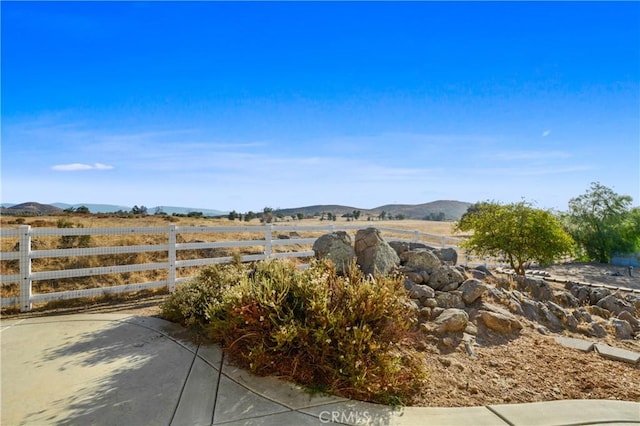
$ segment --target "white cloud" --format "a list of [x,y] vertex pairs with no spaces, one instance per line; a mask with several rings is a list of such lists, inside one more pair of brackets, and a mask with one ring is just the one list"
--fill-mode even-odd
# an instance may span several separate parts
[[544,132],[543,130],[542,137],[546,137],[550,135],[551,133],[551,131],[549,130],[545,130]]
[[114,168],[113,166],[107,165],[100,163],[96,163],[92,165],[88,164],[78,163],[67,164],[55,165],[51,167],[52,170],[57,171],[73,171],[96,170],[110,170]]

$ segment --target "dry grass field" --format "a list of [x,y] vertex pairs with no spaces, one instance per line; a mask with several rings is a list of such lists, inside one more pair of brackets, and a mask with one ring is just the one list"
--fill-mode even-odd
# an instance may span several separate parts
[[[14,229],[22,225],[29,225],[33,228],[55,228],[60,227],[91,228],[166,227],[173,224],[179,227],[238,227],[238,232],[216,232],[178,233],[177,243],[261,240],[265,238],[264,231],[258,228],[261,224],[258,219],[246,222],[217,218],[158,216],[119,217],[111,215],[62,215],[56,216],[19,217],[6,216],[0,217],[0,226],[4,229]],[[167,270],[155,270],[51,280],[33,281],[33,292],[37,294],[80,289],[109,287],[126,284],[166,280]],[[125,265],[168,261],[166,251],[37,259],[32,260],[32,272],[57,270]],[[98,235],[87,237],[59,237],[39,236],[32,239],[32,250],[51,250],[65,248],[103,247],[137,245],[159,245],[168,243],[166,233],[128,235],[124,234]],[[340,218],[336,221],[323,221],[316,219],[293,220],[273,222],[274,226],[372,226],[417,231],[436,235],[453,236],[453,223],[416,220],[386,221],[348,221]],[[256,246],[194,250],[181,250],[176,254],[179,260],[255,254],[264,253],[264,245]],[[290,231],[277,230],[273,232],[273,239],[309,238],[318,237],[327,231]],[[311,250],[309,243],[273,247],[273,252]],[[18,238],[2,238],[1,248],[4,253],[18,250]],[[1,274],[15,274],[19,272],[17,260],[1,262]],[[18,296],[19,289],[16,283],[3,285],[0,290],[2,297]],[[177,277],[187,277],[196,275],[199,267],[178,268]],[[386,232],[386,236],[402,238],[411,236]],[[257,232],[250,232],[239,228],[255,225]],[[439,245],[439,239],[427,241],[434,245]]]

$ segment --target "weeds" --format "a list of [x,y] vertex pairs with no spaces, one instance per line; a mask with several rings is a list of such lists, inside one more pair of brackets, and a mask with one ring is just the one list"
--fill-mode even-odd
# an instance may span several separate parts
[[380,403],[397,405],[408,402],[426,378],[426,371],[422,360],[411,346],[412,328],[414,319],[407,308],[408,301],[400,276],[365,277],[354,264],[348,276],[339,276],[333,264],[327,261],[314,261],[308,270],[301,271],[286,261],[257,262],[252,268],[241,264],[209,267],[198,278],[179,288],[162,306],[166,317],[188,324],[203,326],[215,341],[219,342],[238,364],[258,374],[275,374],[314,389],[324,389],[337,395]]

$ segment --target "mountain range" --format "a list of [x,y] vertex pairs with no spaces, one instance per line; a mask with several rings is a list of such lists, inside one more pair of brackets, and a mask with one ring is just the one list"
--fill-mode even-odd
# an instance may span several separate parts
[[365,209],[348,206],[338,205],[316,205],[304,207],[281,209],[276,210],[275,213],[286,215],[294,215],[300,213],[306,216],[318,216],[324,213],[330,213],[340,216],[347,214],[351,214],[355,211],[360,211],[361,216],[380,216],[384,211],[387,216],[396,216],[401,215],[408,219],[424,219],[432,214],[437,215],[443,212],[445,220],[458,220],[467,210],[471,203],[451,200],[439,200],[431,202],[413,205],[409,204],[389,204],[369,209]]
[[[371,216],[378,217],[384,212],[387,217],[395,217],[401,215],[408,219],[424,219],[434,215],[444,215],[443,220],[458,220],[472,203],[450,200],[440,200],[421,204],[389,204],[370,209],[364,209],[350,206],[338,205],[316,205],[294,208],[278,209],[273,212],[279,215],[292,216],[298,214],[306,216],[318,216],[328,213],[338,216],[359,211],[362,217]],[[64,203],[42,204],[34,202],[18,204],[2,203],[2,214],[20,214],[43,215],[58,214],[69,208],[87,207],[91,213],[114,213],[120,211],[131,211],[132,207],[119,205],[86,203],[82,204],[68,204]],[[202,212],[204,216],[226,216],[229,212],[219,210],[187,207],[165,206],[147,207],[148,214],[163,212],[170,215],[175,214],[187,214],[191,212]]]
[[[71,208],[77,209],[79,207],[84,206],[88,208],[91,213],[115,213],[121,211],[128,212],[132,210],[132,207],[119,205],[83,203],[75,204],[60,203],[58,202],[50,204],[42,204],[34,202],[29,202],[20,204],[2,203],[2,213],[11,214],[23,214],[44,215],[60,213],[65,210]],[[175,214],[187,214],[190,212],[202,212],[204,216],[220,216],[227,215],[228,212],[219,210],[198,208],[167,206],[157,206],[146,209],[149,214],[153,214],[160,211],[170,215]]]

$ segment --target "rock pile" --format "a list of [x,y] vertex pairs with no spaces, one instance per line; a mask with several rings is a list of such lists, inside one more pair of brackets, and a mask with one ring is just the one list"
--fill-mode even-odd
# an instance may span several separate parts
[[405,287],[411,300],[420,327],[433,341],[445,346],[453,346],[464,341],[468,352],[472,356],[472,345],[480,331],[500,335],[515,335],[525,326],[533,327],[541,333],[568,331],[594,337],[612,336],[618,339],[640,339],[640,294],[625,294],[605,288],[593,288],[568,282],[563,287],[546,282],[543,276],[528,277],[496,276],[484,267],[469,268],[456,264],[458,254],[452,249],[434,249],[421,244],[401,242],[386,243],[374,227],[357,232],[353,252],[347,233],[333,233],[321,237],[313,247],[317,257],[327,257],[346,266],[354,258],[365,273],[387,273],[393,270],[401,272],[405,278]]

